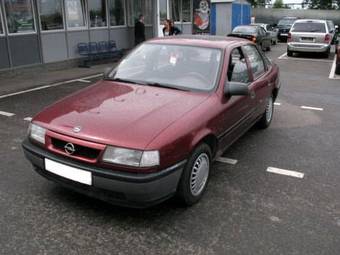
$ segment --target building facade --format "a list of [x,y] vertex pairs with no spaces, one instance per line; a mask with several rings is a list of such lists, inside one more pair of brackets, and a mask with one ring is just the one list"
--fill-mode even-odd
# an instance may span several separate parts
[[147,38],[149,38],[162,35],[163,20],[167,18],[174,20],[177,27],[185,34],[191,34],[193,30],[193,23],[197,22],[203,28],[210,30],[210,11],[211,5],[210,0],[0,0],[0,70],[9,70],[19,67],[52,63],[76,59],[80,57],[77,50],[78,43],[85,42],[94,42],[115,40],[119,49],[127,49],[133,47],[134,39],[134,24],[139,14],[145,15],[146,33]]

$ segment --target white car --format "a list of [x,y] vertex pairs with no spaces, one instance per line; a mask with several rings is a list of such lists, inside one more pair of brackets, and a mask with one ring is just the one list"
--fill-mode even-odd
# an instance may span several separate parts
[[278,29],[273,27],[272,25],[263,23],[255,23],[252,25],[257,25],[263,28],[264,28],[265,31],[270,33],[271,40],[271,44],[274,45],[276,45],[278,41]]

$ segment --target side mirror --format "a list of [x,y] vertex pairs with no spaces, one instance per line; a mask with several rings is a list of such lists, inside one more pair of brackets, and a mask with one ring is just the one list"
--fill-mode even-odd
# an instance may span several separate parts
[[109,68],[105,68],[103,75],[103,79],[107,79],[110,78],[110,75],[112,71],[112,68],[108,67]]
[[225,87],[224,94],[227,96],[234,96],[249,95],[249,89],[247,85],[245,84],[244,83],[231,81],[232,82],[228,82]]

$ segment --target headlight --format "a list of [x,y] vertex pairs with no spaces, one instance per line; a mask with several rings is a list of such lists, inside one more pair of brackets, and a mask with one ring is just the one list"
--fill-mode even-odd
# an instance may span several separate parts
[[159,152],[157,151],[143,151],[112,147],[113,146],[107,146],[103,157],[103,161],[110,163],[112,163],[137,167],[148,167],[155,166],[159,165],[160,160],[159,159]]
[[31,138],[36,141],[40,143],[45,144],[45,139],[46,129],[39,126],[31,123],[29,127],[29,134],[30,138]]

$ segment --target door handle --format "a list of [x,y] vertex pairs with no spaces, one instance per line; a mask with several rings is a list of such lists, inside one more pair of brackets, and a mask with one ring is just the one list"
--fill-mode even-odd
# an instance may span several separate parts
[[250,95],[251,99],[254,99],[256,96],[256,94],[254,90],[250,90]]

